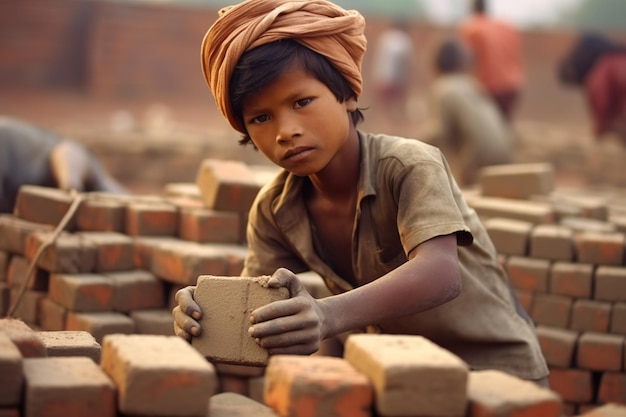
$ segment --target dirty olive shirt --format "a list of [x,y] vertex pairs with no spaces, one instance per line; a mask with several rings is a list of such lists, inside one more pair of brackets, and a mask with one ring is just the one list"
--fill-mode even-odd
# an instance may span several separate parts
[[[439,149],[416,140],[359,132],[361,155],[358,201],[352,243],[352,264],[360,286],[375,280],[407,261],[407,254],[419,244],[436,236],[455,234],[458,242],[458,255],[462,278],[462,291],[456,299],[422,313],[371,324],[384,333],[422,335],[461,357],[474,369],[498,369],[526,379],[540,379],[549,373],[531,322],[517,313],[506,274],[499,264],[496,251],[474,210],[468,207]],[[250,212],[247,232],[248,252],[242,276],[270,275],[280,266],[297,273],[312,270],[321,275],[332,293],[348,291],[353,287],[334,272],[317,252],[301,191],[307,179],[283,171],[261,190]]]

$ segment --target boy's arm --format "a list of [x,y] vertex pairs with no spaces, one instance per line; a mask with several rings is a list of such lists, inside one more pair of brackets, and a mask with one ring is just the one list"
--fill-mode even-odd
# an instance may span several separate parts
[[350,330],[361,329],[384,320],[398,318],[428,310],[453,299],[459,294],[461,285],[458,261],[456,236],[452,234],[433,238],[419,245],[409,255],[409,261],[373,282],[345,293],[316,300],[307,293],[294,275],[287,272],[273,274],[275,286],[285,286],[290,288],[291,298],[262,307],[252,312],[249,333],[263,347],[269,349],[271,354],[309,354],[318,350],[320,341]]

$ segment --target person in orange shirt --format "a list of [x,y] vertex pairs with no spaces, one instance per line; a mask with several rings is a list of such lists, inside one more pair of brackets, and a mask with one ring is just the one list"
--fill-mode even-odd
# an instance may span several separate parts
[[471,52],[475,59],[473,72],[475,76],[493,98],[503,114],[506,120],[510,121],[514,109],[519,99],[524,81],[524,76],[520,38],[518,32],[509,24],[487,15],[487,0],[473,0],[472,15],[460,25],[459,32],[461,38]]

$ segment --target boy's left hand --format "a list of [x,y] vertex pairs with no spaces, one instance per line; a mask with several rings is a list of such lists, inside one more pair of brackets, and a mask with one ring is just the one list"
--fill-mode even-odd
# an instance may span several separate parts
[[252,325],[249,329],[250,336],[254,338],[259,345],[268,350],[270,354],[296,354],[307,355],[315,352],[320,348],[320,343],[324,338],[324,330],[325,316],[317,300],[308,293],[296,275],[292,272],[284,268],[279,268],[272,276],[268,284],[272,288],[284,287],[288,288],[290,293],[290,299],[277,301],[252,311],[250,318]]

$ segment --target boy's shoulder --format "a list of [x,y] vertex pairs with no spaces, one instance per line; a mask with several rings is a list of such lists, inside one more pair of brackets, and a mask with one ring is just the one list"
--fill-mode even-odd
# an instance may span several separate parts
[[359,132],[361,139],[362,158],[368,158],[371,162],[391,159],[396,160],[404,164],[410,164],[422,162],[441,162],[441,149],[417,139],[383,134],[365,133]]

